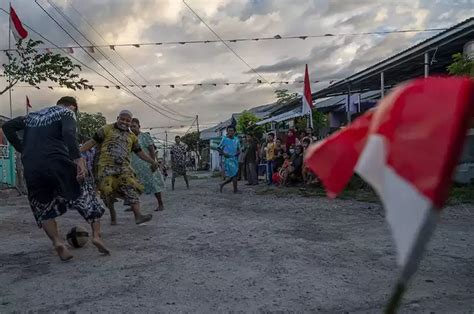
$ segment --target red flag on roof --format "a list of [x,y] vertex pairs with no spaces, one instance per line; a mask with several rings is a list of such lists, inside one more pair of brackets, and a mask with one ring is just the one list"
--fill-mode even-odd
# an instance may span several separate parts
[[461,152],[469,121],[474,113],[474,82],[468,78],[428,78],[411,81],[397,88],[379,103],[375,110],[366,113],[346,128],[310,148],[305,159],[307,166],[319,175],[330,197],[340,193],[355,171],[374,188],[381,199],[387,212],[386,216],[391,228],[397,249],[399,265],[405,264],[429,212],[442,207],[447,198],[453,172]]
[[12,33],[17,41],[24,39],[28,36],[28,32],[26,30],[23,26],[16,12],[10,4],[10,21],[11,29]]
[[304,85],[304,90],[302,102],[303,104],[303,109],[302,107],[303,114],[309,114],[311,111],[313,107],[311,91],[309,76],[308,69],[308,65],[306,64],[305,72]]

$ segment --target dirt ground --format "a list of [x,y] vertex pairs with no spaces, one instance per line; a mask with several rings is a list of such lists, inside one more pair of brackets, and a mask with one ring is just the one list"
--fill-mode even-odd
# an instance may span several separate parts
[[[108,212],[103,218],[103,236],[112,252],[111,257],[103,257],[89,244],[73,251],[75,259],[66,263],[59,261],[42,231],[37,229],[24,197],[0,201],[0,313],[19,312],[182,312],[225,312],[229,311],[260,312],[271,311],[381,313],[397,274],[394,248],[380,205],[348,200],[334,200],[281,193],[281,197],[255,194],[256,189],[243,187],[243,194],[233,196],[229,186],[223,195],[217,192],[218,179],[200,179],[191,181],[191,190],[185,190],[183,182],[179,180],[176,192],[167,191],[164,196],[166,211],[154,215],[153,221],[143,226],[134,225],[132,215],[119,206],[119,226],[110,226]],[[446,208],[420,268],[405,297],[401,312],[472,313],[474,309],[474,209],[472,204]],[[70,212],[59,219],[62,235],[75,225],[87,226],[76,212]],[[152,197],[143,197],[145,213],[153,209]]]

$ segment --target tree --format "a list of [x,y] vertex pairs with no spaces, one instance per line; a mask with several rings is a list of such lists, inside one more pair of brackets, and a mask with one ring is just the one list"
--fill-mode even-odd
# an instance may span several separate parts
[[78,115],[78,139],[81,143],[93,137],[93,136],[97,130],[106,124],[106,118],[100,113],[91,113],[80,112]]
[[238,119],[236,128],[238,133],[247,135],[251,135],[256,138],[261,138],[264,132],[264,130],[262,126],[256,125],[256,123],[261,120],[252,113],[248,111],[244,111],[239,117]]
[[[320,112],[316,110],[313,110],[313,127],[316,135],[320,129],[329,125],[328,124],[327,116]],[[308,115],[303,117],[297,118],[295,122],[295,128],[298,130],[305,130],[307,126]]]
[[464,56],[460,53],[457,53],[452,56],[453,62],[453,63],[448,66],[447,69],[449,74],[454,75],[469,75],[474,78],[474,60],[472,60]]
[[0,92],[1,95],[20,82],[26,83],[35,87],[40,83],[50,80],[64,87],[75,90],[80,89],[88,89],[93,90],[93,86],[88,84],[88,80],[79,77],[76,72],[81,70],[80,66],[73,63],[70,59],[59,54],[45,53],[39,53],[36,47],[44,42],[31,39],[25,42],[20,40],[16,44],[16,50],[5,52],[9,60],[9,64],[2,64],[4,71],[4,76],[8,79],[7,84]]
[[[196,131],[194,132],[188,133],[181,137],[181,141],[185,144],[187,145],[187,146],[188,151],[193,151],[197,154],[198,158],[200,155],[198,150],[198,143],[200,144],[200,137],[198,132]],[[204,145],[199,145],[199,147],[204,147],[202,146]]]
[[295,99],[297,99],[298,95],[297,93],[291,93],[287,90],[285,89],[281,89],[283,90],[277,90],[275,91],[275,95],[277,99],[277,103],[280,104],[284,104],[289,102]]

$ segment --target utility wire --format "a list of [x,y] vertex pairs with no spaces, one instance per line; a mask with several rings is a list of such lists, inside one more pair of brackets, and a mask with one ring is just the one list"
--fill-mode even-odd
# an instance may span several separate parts
[[181,0],[193,14],[211,31],[227,48],[253,72],[257,75],[264,81],[269,84],[270,84],[266,79],[251,66],[234,50],[230,46],[230,45],[217,34],[200,16],[189,6],[185,0]]
[[[112,81],[108,78],[86,64],[77,58],[71,55],[68,55],[68,57],[74,60],[86,68],[92,71],[106,80],[115,85],[116,83]],[[59,49],[61,49],[60,47],[37,31],[30,26],[24,23],[21,24],[30,30],[41,38],[49,43]],[[7,11],[2,8],[0,8],[1,11],[8,15],[10,14]],[[37,87],[35,86],[15,86],[18,87]]]
[[[223,39],[224,41],[229,43],[248,42],[268,41],[279,40],[292,40],[297,39],[302,40],[318,38],[333,37],[359,36],[380,35],[385,35],[407,33],[417,33],[438,32],[447,30],[449,28],[427,28],[425,29],[413,29],[397,30],[350,33],[333,33],[310,35],[300,35],[284,36],[276,35],[272,37],[237,38],[231,39]],[[117,47],[133,47],[138,48],[142,46],[180,45],[193,44],[221,43],[222,40],[192,40],[188,41],[180,41],[158,42],[125,43],[118,43],[112,44],[108,43],[104,45],[94,45],[93,48],[109,48],[113,50]],[[81,48],[79,46],[70,45],[72,46],[55,47],[56,49],[77,48]],[[8,49],[1,49],[0,51],[8,51]]]
[[[106,43],[108,42],[105,39],[95,27],[87,20],[83,14],[76,9],[72,3],[73,2],[69,2],[70,7],[76,12],[79,16],[97,35]],[[114,50],[117,56],[135,73],[147,84],[149,84],[149,83],[146,78],[133,67],[119,52]],[[186,118],[193,118],[193,117],[182,114],[179,112],[163,104],[160,104],[160,106],[167,109],[166,111],[183,117]],[[141,88],[142,91],[147,94],[152,98],[154,98],[152,94],[145,90],[146,89]],[[162,97],[166,98],[163,94],[158,91],[158,92]],[[140,87],[142,86],[138,85],[136,85]]]
[[[85,39],[88,43],[93,45],[94,43],[88,39],[86,35],[79,30],[76,26],[64,13],[61,9],[60,9],[53,3],[49,0],[46,0],[60,16],[77,32]],[[129,80],[134,84],[137,85],[137,83],[132,79],[117,65],[105,54],[103,53],[101,49],[97,49],[102,56],[110,63],[121,73]],[[169,114],[174,115],[177,113],[172,112],[165,108],[159,108],[155,105],[153,103],[153,106],[160,110],[163,110]],[[169,116],[162,113],[161,114],[171,119],[173,119],[173,118]],[[115,76],[114,78],[121,83]],[[143,89],[140,85],[139,88],[143,90]],[[88,53],[90,56],[89,52]]]
[[181,122],[188,122],[185,120],[181,120],[173,118],[165,114],[159,110],[147,101],[142,98],[129,89],[118,79],[106,68],[80,44],[62,25],[42,6],[38,2],[38,0],[35,0],[35,3],[63,30],[70,38],[86,52],[92,60],[93,60],[112,77],[128,92],[156,112],[170,119]]
[[[250,82],[223,82],[209,83],[211,82],[203,83],[177,83],[169,84],[171,83],[161,84],[140,85],[132,84],[127,85],[130,87],[143,87],[141,88],[149,87],[158,87],[156,88],[164,87],[168,87],[172,88],[179,87],[193,87],[200,86],[198,87],[211,86],[219,86],[242,85],[261,85],[264,83],[260,81],[254,82]],[[293,81],[271,81],[270,84],[273,85],[285,85],[301,84],[305,82],[302,80],[297,80]],[[310,81],[314,84],[325,82],[334,82],[342,79],[330,79]],[[115,85],[107,85],[89,84],[96,88],[103,88],[118,87]],[[47,88],[51,88],[55,87],[60,88],[63,86],[57,85],[39,85],[39,87]],[[16,87],[35,87],[37,86],[23,85],[19,85]]]

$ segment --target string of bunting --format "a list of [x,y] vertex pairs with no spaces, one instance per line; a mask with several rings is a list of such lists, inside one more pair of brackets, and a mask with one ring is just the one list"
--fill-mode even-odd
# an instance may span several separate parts
[[[282,40],[291,40],[298,39],[302,40],[329,37],[354,36],[381,35],[407,33],[434,32],[443,31],[448,28],[430,28],[428,29],[413,29],[403,30],[381,31],[370,32],[350,33],[339,33],[333,34],[331,33],[315,35],[282,36],[278,34],[272,37],[239,38],[233,39],[225,39],[224,41],[229,43],[246,42],[252,41],[255,42],[259,41]],[[100,48],[107,48],[114,50],[118,47],[132,47],[139,48],[143,46],[180,45],[191,44],[197,44],[220,43],[223,41],[219,40],[191,40],[189,41],[179,41],[157,42],[132,43],[114,44],[83,46],[74,45],[42,48],[46,53],[51,53],[55,50],[62,50],[67,53],[72,54],[74,53],[74,49],[85,49],[90,53],[95,53],[95,49]],[[9,49],[1,49],[3,52],[11,50],[13,51],[17,48],[13,48]]]
[[[166,84],[152,84],[134,85],[136,84],[127,85],[125,86],[132,87],[138,87],[145,88],[152,87],[156,88],[167,87],[171,88],[182,87],[201,87],[212,86],[216,87],[220,86],[243,85],[262,85],[267,84],[258,78],[256,82],[231,82],[199,83],[188,83]],[[45,88],[51,89],[58,88],[66,88],[65,86],[55,85],[43,86],[23,85],[19,85],[15,87],[28,88],[34,88],[38,89]],[[271,81],[270,84],[279,85],[285,85],[302,84],[305,82],[302,80],[297,80],[293,81]],[[94,88],[103,88],[107,89],[114,88],[120,90],[122,86],[114,85],[90,85]],[[310,81],[315,84],[329,81],[329,85],[340,79],[333,79],[331,80],[320,80]]]

